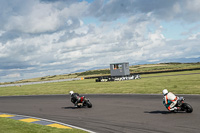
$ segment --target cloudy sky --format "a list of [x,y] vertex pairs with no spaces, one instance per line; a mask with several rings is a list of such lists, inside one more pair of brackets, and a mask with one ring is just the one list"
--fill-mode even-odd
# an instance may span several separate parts
[[200,58],[200,0],[0,0],[0,82],[5,82],[49,75],[53,75],[70,73],[78,71],[99,68],[109,68],[109,63],[124,62],[128,62],[132,65],[137,64],[167,62],[191,62],[198,61]]

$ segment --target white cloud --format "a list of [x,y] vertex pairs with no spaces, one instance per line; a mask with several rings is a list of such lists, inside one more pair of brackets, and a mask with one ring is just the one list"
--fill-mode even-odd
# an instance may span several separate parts
[[200,32],[195,34],[190,35],[188,39],[191,40],[198,40],[200,37]]
[[21,76],[20,73],[12,73],[14,74],[9,74],[5,76],[2,77],[4,78],[19,78]]
[[[110,63],[127,61],[131,63],[166,61],[165,60],[177,58],[199,57],[199,33],[195,33],[188,38],[180,40],[170,40],[164,36],[163,31],[164,28],[160,26],[160,21],[182,21],[179,23],[191,23],[188,19],[198,21],[200,19],[194,18],[200,14],[196,12],[199,6],[199,1],[194,1],[196,4],[189,3],[185,0],[181,1],[167,1],[161,0],[161,2],[156,1],[142,0],[135,1],[131,0],[124,1],[116,0],[111,0],[107,2],[101,1],[95,1],[91,3],[74,1],[56,1],[52,2],[47,0],[44,1],[34,0],[27,1],[19,0],[10,4],[6,1],[0,2],[2,14],[0,14],[0,42],[0,79],[5,81],[32,77],[39,77],[47,75],[53,75],[73,72],[82,69],[90,69],[96,67],[109,67]],[[90,23],[85,24],[83,20],[88,17],[94,17],[99,23]],[[1,6],[3,3],[7,8]],[[124,18],[126,21],[119,21]]]
[[[12,14],[8,14],[7,18],[4,18],[6,22],[6,23],[3,24],[5,30],[11,31],[12,30],[16,30],[21,32],[30,33],[37,33],[52,32],[64,27],[67,28],[67,26],[71,26],[73,22],[74,23],[72,19],[70,19],[71,17],[75,18],[81,16],[87,8],[87,4],[86,2],[78,3],[72,3],[69,7],[68,5],[67,7],[67,2],[62,4],[66,4],[66,7],[63,7],[59,6],[59,1],[56,3],[45,3],[38,0],[34,0],[26,1],[21,0],[20,2],[15,5],[10,5],[13,11]],[[15,6],[19,6],[17,7],[20,9],[15,11]],[[25,8],[24,10],[24,6],[26,6]]]

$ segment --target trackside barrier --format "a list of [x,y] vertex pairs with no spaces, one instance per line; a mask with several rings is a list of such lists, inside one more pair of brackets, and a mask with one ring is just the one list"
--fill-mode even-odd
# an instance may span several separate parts
[[96,80],[96,82],[101,82],[116,81],[121,81],[128,80],[141,79],[140,75],[138,74],[134,75],[122,76],[106,76],[98,77]]

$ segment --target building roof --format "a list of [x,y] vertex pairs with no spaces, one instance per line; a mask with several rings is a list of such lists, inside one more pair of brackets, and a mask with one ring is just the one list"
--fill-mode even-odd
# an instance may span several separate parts
[[129,62],[124,62],[120,63],[112,63],[109,65],[121,64],[127,64],[128,63],[129,65]]

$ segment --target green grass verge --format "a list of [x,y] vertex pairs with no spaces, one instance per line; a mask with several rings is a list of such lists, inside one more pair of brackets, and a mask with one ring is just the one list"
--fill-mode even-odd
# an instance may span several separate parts
[[3,133],[85,133],[87,132],[76,129],[62,129],[51,127],[41,125],[37,124],[23,122],[7,118],[0,118],[0,132]]
[[[91,79],[76,81],[59,82],[55,83],[38,84],[30,85],[26,85],[19,87],[16,86],[12,87],[0,87],[0,96],[23,95],[37,95],[60,94],[68,94],[69,91],[72,90],[81,94],[91,94],[114,93],[123,93],[156,94],[161,94],[161,93],[164,88],[169,89],[169,90],[179,94],[200,94],[200,74],[189,74],[191,73],[200,73],[200,70],[195,70],[193,71],[175,72],[154,74],[142,75],[141,74],[142,79],[125,81],[105,82],[95,82],[95,79]],[[175,75],[176,74],[188,74],[190,75],[186,75]],[[174,75],[176,76],[165,76],[167,75]],[[151,77],[153,76],[162,76],[160,77]]]

